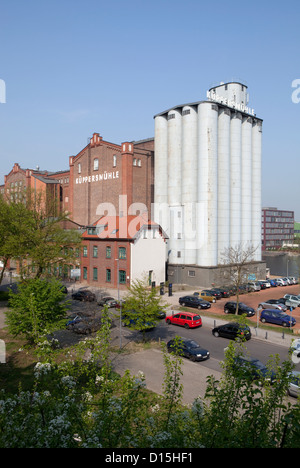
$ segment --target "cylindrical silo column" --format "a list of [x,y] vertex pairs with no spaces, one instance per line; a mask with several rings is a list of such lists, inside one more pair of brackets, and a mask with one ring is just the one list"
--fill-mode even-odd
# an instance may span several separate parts
[[241,220],[242,224],[241,241],[244,247],[248,244],[252,244],[252,119],[249,117],[244,117],[242,123],[242,165],[241,172],[242,184],[241,188],[242,192]]
[[255,255],[255,260],[261,260],[261,194],[261,164],[262,142],[262,121],[256,119],[253,124],[252,131],[252,245],[256,248]]
[[242,115],[239,113],[233,113],[231,120],[231,152],[230,175],[231,190],[230,201],[231,210],[230,233],[230,245],[234,248],[240,246],[241,242],[241,141]]
[[170,209],[170,221],[169,244],[169,262],[173,264],[181,264],[183,255],[182,246],[182,241],[179,235],[182,228],[181,186],[182,170],[182,121],[181,110],[174,109],[168,112],[168,202]]
[[168,126],[167,115],[155,116],[155,165],[154,172],[155,176],[154,195],[154,206],[151,215],[154,221],[161,225],[167,234],[168,236],[170,227],[169,222],[168,195]]
[[218,106],[208,102],[201,102],[198,107],[198,193],[197,216],[198,235],[197,264],[203,266],[213,266],[217,265],[217,252],[218,230],[217,216],[218,202],[218,191],[217,187],[218,181]]
[[192,106],[185,106],[182,110],[182,190],[183,219],[182,221],[183,227],[184,257],[181,263],[190,264],[196,264],[197,259],[196,242],[196,214],[197,192],[197,172],[198,168],[197,153],[198,114],[196,108]]
[[223,263],[224,259],[225,249],[229,247],[230,243],[230,131],[231,113],[229,109],[223,108],[219,108],[218,127],[218,263]]

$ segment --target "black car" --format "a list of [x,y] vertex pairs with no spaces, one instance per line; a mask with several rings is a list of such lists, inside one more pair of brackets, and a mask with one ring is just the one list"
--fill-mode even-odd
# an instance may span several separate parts
[[[210,355],[209,351],[203,348],[197,343],[194,341],[189,339],[181,338],[180,344],[178,350],[180,354],[194,361],[201,361],[209,359]],[[174,344],[175,340],[173,339],[167,343],[167,348],[169,352],[175,351]]]
[[206,289],[208,290],[203,290],[203,292],[207,293],[209,295],[213,296],[217,299],[221,299],[222,296],[220,292],[215,289]]
[[197,297],[193,295],[192,296],[188,296],[180,297],[179,300],[179,304],[183,306],[192,307],[199,309],[207,309],[211,307],[211,305],[209,302]]
[[[246,314],[247,317],[251,317],[255,315],[255,310],[242,302],[239,302],[238,307],[238,315],[241,315]],[[224,311],[226,314],[231,313],[235,314],[236,312],[237,302],[231,301],[232,302],[227,302],[224,306]]]
[[102,306],[115,307],[118,305],[118,301],[112,297],[108,296],[107,297],[103,297],[98,303],[98,305]]
[[86,290],[82,290],[84,291],[78,291],[72,294],[72,299],[82,301],[87,301],[92,302],[96,300],[96,298],[95,294],[90,291]]
[[83,317],[77,316],[72,320],[70,320],[67,324],[67,329],[79,334],[87,335],[99,330],[101,327],[101,318],[99,317],[93,317],[95,318],[87,317]]
[[226,298],[230,297],[230,293],[228,289],[222,288],[213,288],[212,291],[214,291],[222,295],[221,296],[221,297]]
[[232,339],[244,340],[243,339],[247,340],[247,341],[251,339],[251,332],[249,327],[235,322],[231,322],[226,324],[215,327],[212,331],[212,334],[216,337],[222,337]]
[[276,375],[273,371],[268,369],[262,362],[257,359],[246,356],[239,356],[235,358],[234,365],[235,366],[249,373],[254,380],[258,380],[260,382],[264,380],[268,380],[271,384],[276,380]]
[[261,289],[266,289],[267,288],[266,284],[262,281],[257,281],[257,282],[261,287]]

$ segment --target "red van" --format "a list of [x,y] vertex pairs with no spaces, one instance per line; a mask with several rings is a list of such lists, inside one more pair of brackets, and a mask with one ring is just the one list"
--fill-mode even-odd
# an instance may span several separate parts
[[171,316],[167,316],[165,320],[167,324],[172,324],[176,325],[183,326],[188,329],[188,328],[192,328],[201,327],[202,325],[202,321],[200,315],[198,314],[187,312],[180,312]]

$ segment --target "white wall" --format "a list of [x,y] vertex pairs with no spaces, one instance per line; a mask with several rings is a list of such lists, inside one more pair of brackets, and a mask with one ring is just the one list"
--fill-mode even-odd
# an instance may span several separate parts
[[[165,257],[166,243],[157,230],[154,231],[148,230],[146,231],[141,231],[139,238],[135,242],[131,244],[131,282],[149,275],[149,271],[153,270],[152,281],[156,281],[156,286],[165,281]],[[154,234],[156,238],[152,238]]]

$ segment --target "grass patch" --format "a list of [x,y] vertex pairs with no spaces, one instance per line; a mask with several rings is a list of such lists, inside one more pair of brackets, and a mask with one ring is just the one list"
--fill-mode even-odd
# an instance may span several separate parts
[[5,329],[0,329],[0,339],[4,341],[6,350],[6,363],[0,363],[0,389],[4,389],[9,393],[16,393],[20,388],[25,391],[32,389],[33,381],[33,370],[37,361],[36,356],[25,348],[25,341],[18,338],[13,338],[7,333]]

